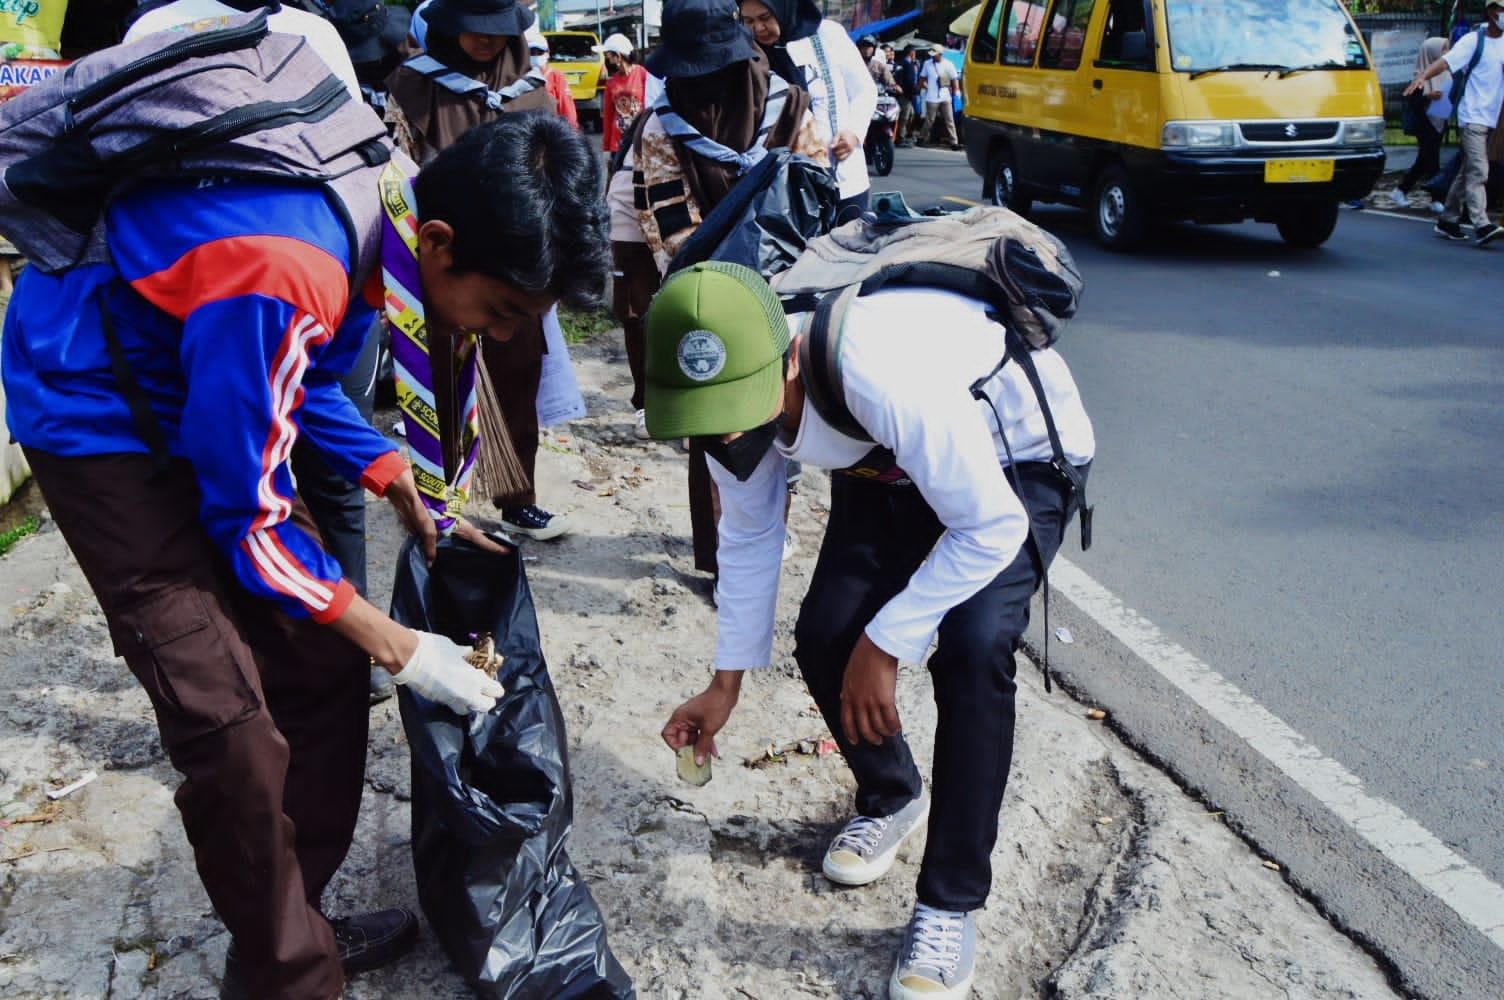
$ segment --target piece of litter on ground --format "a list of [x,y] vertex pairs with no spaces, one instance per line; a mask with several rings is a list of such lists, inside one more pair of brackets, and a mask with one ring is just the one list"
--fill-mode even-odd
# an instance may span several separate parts
[[1104,720],[1107,716],[1107,711],[1097,708],[1093,708],[1088,710],[1086,714],[1087,718],[1096,721]]
[[1100,825],[1109,825],[1113,823],[1113,819],[1108,816],[1098,816],[1095,822]]
[[1072,644],[1074,641],[1073,636],[1068,628],[1062,626],[1056,629],[1055,634],[1056,638],[1061,642],[1067,644]]
[[1272,871],[1278,872],[1282,870],[1280,865],[1278,863],[1271,860],[1262,860],[1262,866]]
[[46,794],[49,799],[55,800],[64,797],[96,780],[98,776],[96,771],[88,771],[75,781],[58,789],[48,790]]
[[1268,277],[1277,278],[1281,276],[1280,271],[1276,270],[1272,270],[1266,273]]
[[596,484],[583,480],[577,480],[579,479],[573,481],[573,485],[584,490],[593,490],[597,489]]

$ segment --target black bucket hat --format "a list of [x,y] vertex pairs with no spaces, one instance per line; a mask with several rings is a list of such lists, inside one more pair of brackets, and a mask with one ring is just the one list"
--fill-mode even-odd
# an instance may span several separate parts
[[659,44],[643,63],[649,72],[662,79],[701,76],[715,72],[735,63],[755,58],[759,51],[751,34],[740,22],[735,0],[664,0]]
[[379,62],[395,51],[402,43],[406,35],[406,23],[378,0],[333,0],[327,5],[328,15],[347,47],[352,63],[359,65]]
[[503,36],[521,36],[536,20],[532,11],[513,0],[436,0],[422,12],[429,29],[453,38],[465,32]]

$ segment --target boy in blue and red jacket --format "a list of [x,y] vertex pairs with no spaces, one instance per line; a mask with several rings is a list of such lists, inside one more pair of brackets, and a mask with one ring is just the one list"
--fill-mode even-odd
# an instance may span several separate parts
[[[387,962],[412,944],[416,918],[403,909],[328,921],[317,904],[353,837],[363,783],[369,662],[386,668],[403,684],[462,713],[489,709],[501,688],[463,660],[464,650],[443,637],[402,628],[359,596],[324,549],[295,489],[287,458],[301,436],[339,473],[392,502],[403,524],[432,550],[437,531],[406,460],[357,414],[338,381],[359,352],[377,307],[393,296],[382,277],[394,251],[415,265],[426,327],[438,343],[467,332],[506,341],[516,323],[564,301],[593,302],[603,289],[607,247],[595,157],[587,142],[553,116],[516,115],[477,130],[432,162],[412,184],[411,246],[399,239],[352,249],[341,209],[324,189],[249,179],[158,182],[139,185],[113,201],[106,216],[111,263],[50,275],[29,268],[17,282],[0,345],[9,429],[23,447],[52,514],[96,593],[118,651],[152,699],[164,747],[185,780],[175,795],[204,885],[232,936],[225,988],[262,996],[325,998],[339,995],[344,976]],[[148,408],[161,440],[154,448],[131,401]],[[376,183],[353,216],[381,217]],[[462,519],[453,528],[480,544],[493,544]],[[111,330],[126,364],[111,363]],[[501,191],[487,178],[511,178]]]

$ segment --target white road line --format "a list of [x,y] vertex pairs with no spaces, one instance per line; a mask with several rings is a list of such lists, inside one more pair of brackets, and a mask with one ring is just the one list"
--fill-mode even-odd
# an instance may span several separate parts
[[1356,833],[1495,944],[1504,949],[1504,889],[1392,804],[1366,793],[1361,780],[1220,675],[1179,646],[1064,557],[1057,557],[1050,567],[1050,584],[1125,646],[1349,825]]
[[1435,215],[1419,216],[1412,213],[1403,213],[1399,211],[1365,207],[1361,211],[1365,214],[1415,221],[1434,225],[1435,220],[1440,217]]

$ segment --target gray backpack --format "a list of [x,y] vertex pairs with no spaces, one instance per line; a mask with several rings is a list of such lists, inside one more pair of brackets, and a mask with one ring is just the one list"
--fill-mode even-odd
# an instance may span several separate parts
[[269,32],[264,11],[229,18],[212,30],[164,31],[90,54],[0,107],[0,231],[33,263],[48,274],[107,260],[102,216],[113,195],[146,178],[262,177],[329,186],[342,208],[352,250],[352,282],[373,265],[382,219],[376,184],[380,168],[391,158],[392,148],[381,120],[352,94],[302,36]]
[[[800,347],[801,370],[810,401],[831,425],[854,438],[871,440],[847,409],[840,388],[840,347],[848,306],[854,298],[891,286],[943,288],[992,305],[993,317],[1008,329],[1009,354],[1037,381],[1028,352],[1054,344],[1066,320],[1075,313],[1084,283],[1067,248],[1051,233],[1005,208],[977,207],[963,213],[906,219],[864,216],[811,241],[792,265],[769,280],[788,312],[813,312]],[[1055,429],[1042,393],[1040,399],[1053,440]]]

